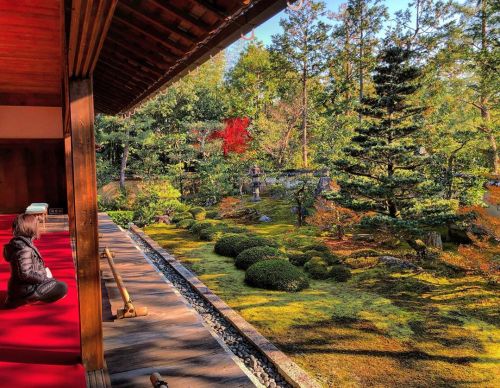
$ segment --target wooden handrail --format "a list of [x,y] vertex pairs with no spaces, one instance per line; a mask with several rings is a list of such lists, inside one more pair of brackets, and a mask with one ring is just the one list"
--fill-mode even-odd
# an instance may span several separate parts
[[164,381],[162,377],[159,373],[155,372],[150,376],[150,380],[154,388],[168,388],[168,385],[166,381]]
[[116,315],[118,319],[126,318],[130,318],[140,316],[145,316],[148,312],[147,307],[141,307],[135,308],[132,302],[132,300],[127,290],[123,281],[116,268],[113,258],[114,256],[106,246],[102,255],[107,258],[110,267],[124,304],[123,310],[119,308]]

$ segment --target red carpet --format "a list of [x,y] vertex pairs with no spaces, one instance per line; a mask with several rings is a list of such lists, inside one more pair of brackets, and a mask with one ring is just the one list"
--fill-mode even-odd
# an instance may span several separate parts
[[[66,282],[68,286],[68,295],[63,299],[51,304],[23,306],[13,310],[3,308],[10,271],[10,266],[1,256],[0,265],[0,386],[24,387],[39,386],[46,387],[85,386],[85,374],[80,362],[80,344],[78,298],[69,232],[45,233],[35,244],[44,258],[46,264],[51,270],[55,278]],[[4,252],[3,247],[11,238],[11,226],[13,215],[0,215],[0,253]],[[11,379],[11,384],[5,384],[6,379]]]

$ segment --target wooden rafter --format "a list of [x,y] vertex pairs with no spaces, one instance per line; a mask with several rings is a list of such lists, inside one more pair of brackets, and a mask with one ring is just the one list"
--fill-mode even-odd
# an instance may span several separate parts
[[183,21],[200,30],[204,33],[209,32],[212,26],[208,24],[202,20],[195,17],[190,14],[188,10],[182,10],[178,8],[173,5],[167,0],[152,0],[151,2],[161,9],[164,10],[182,21]]
[[197,42],[198,38],[192,34],[181,29],[170,23],[163,20],[157,14],[149,12],[145,10],[139,10],[130,5],[128,0],[120,0],[119,7],[134,15],[138,19],[155,27],[162,31],[166,31],[170,34],[177,35],[185,39],[190,42],[190,44]]

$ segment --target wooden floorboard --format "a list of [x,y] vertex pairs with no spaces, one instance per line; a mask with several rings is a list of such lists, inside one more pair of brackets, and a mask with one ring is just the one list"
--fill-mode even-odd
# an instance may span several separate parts
[[[150,387],[149,376],[154,372],[159,372],[168,383],[170,388],[203,387],[254,387],[253,383],[238,365],[233,357],[212,335],[208,328],[204,326],[201,318],[160,274],[148,262],[126,234],[122,231],[104,214],[99,214],[99,236],[101,249],[108,247],[115,255],[114,261],[135,305],[148,307],[148,316],[118,320],[106,320],[103,324],[105,357],[112,387]],[[101,259],[102,278],[106,290],[103,294],[106,299],[104,305],[114,313],[124,306],[106,259]]]

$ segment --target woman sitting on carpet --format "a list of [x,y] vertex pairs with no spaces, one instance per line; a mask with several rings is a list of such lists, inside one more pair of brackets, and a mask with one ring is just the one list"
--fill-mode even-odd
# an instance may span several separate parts
[[12,227],[14,236],[11,240],[4,248],[4,257],[11,267],[11,276],[9,280],[7,298],[6,303],[7,307],[16,307],[21,305],[42,302],[49,303],[54,302],[64,297],[67,293],[67,287],[66,283],[54,279],[49,269],[45,265],[40,253],[34,245],[33,240],[39,237],[38,221],[36,215],[26,214],[20,214],[15,220]]

